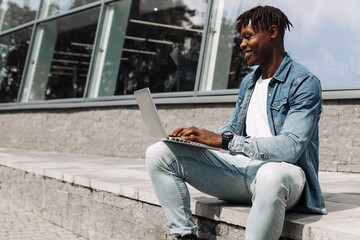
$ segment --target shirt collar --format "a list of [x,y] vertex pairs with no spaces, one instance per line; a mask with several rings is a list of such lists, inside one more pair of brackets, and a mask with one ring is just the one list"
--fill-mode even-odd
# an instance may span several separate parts
[[[278,80],[276,81],[284,82],[288,72],[290,69],[292,60],[288,53],[285,53],[285,56],[281,64],[273,77],[273,79]],[[260,78],[261,74],[261,68],[259,67],[257,67],[253,74],[252,78],[252,82],[254,83]]]

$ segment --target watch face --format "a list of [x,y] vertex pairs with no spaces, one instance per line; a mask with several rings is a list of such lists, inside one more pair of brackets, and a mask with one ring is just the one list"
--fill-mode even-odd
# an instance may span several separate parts
[[234,134],[232,132],[228,131],[226,132],[224,132],[223,135],[226,136],[232,136]]

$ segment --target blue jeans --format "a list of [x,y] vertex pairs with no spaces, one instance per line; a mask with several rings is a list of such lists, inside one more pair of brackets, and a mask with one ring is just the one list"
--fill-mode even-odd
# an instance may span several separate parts
[[171,234],[175,236],[182,236],[196,233],[197,227],[193,220],[190,208],[190,195],[185,182],[203,192],[216,197],[225,201],[242,204],[253,204],[248,220],[246,230],[246,239],[279,239],[283,227],[285,212],[296,204],[301,195],[306,180],[304,172],[297,166],[283,162],[271,162],[256,160],[240,155],[234,156],[216,151],[167,142],[158,142],[148,148],[146,154],[147,167],[154,189],[167,219]]

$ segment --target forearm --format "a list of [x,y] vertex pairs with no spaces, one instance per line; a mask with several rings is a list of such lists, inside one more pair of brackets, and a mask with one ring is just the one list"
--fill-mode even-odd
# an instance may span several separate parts
[[234,131],[230,126],[229,124],[226,125],[218,129],[214,130],[211,131],[217,134],[221,135],[225,132],[228,131],[232,132]]
[[238,136],[234,136],[233,140],[229,144],[229,150],[234,153],[240,154],[244,154],[251,158],[266,161],[282,161],[294,163],[301,155],[305,147],[305,143],[299,141],[292,136],[284,134],[282,135],[266,138],[257,138]]

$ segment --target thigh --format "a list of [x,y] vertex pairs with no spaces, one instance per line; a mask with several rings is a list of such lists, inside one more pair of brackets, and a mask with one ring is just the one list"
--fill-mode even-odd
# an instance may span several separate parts
[[170,157],[171,161],[168,162],[168,167],[186,182],[201,191],[208,194],[219,198],[223,200],[240,203],[251,203],[251,195],[249,189],[249,184],[246,178],[245,172],[250,160],[249,158],[242,156],[234,156],[217,151],[205,149],[173,143],[165,142],[164,143],[171,153],[172,157]]

